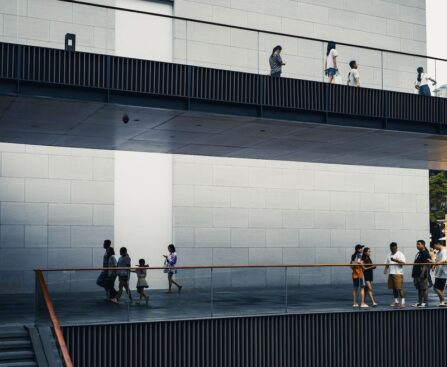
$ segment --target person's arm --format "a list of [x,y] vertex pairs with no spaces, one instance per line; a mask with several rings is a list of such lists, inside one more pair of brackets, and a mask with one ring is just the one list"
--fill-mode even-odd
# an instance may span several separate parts
[[337,70],[338,70],[337,61],[337,57],[335,54],[333,57],[334,68]]
[[402,255],[402,257],[398,255],[393,257],[392,256],[391,261],[392,261],[397,263],[401,265],[404,264],[405,264],[405,259]]
[[390,265],[386,265],[384,269],[384,274],[387,274],[389,266]]
[[428,77],[430,78],[426,78],[431,81],[433,86],[435,86],[437,84],[436,80],[432,79],[434,78]]
[[354,75],[355,79],[355,85],[356,87],[360,87],[360,79],[359,74],[357,71]]

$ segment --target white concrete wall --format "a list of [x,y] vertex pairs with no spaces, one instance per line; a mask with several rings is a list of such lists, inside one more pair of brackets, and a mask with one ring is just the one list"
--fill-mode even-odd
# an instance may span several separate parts
[[[115,233],[116,251],[122,246],[127,247],[134,266],[138,264],[138,259],[144,258],[147,264],[154,266],[162,266],[164,260],[162,254],[167,254],[167,245],[172,242],[172,156],[167,154],[152,154],[118,151],[115,155]],[[160,288],[166,285],[166,276],[160,271],[149,272],[148,279],[152,288]],[[131,277],[131,286],[135,290],[136,277]]]
[[[114,240],[114,152],[108,151],[0,143],[1,166],[0,185],[0,276],[3,282],[0,293],[32,292],[34,288],[34,275],[32,270],[37,268],[76,267],[88,267],[101,265],[103,252],[101,248],[103,240],[107,238]],[[62,276],[51,277],[54,287],[64,280]]]
[[[426,54],[425,9],[425,1],[381,0],[359,1],[329,0],[236,0],[175,0],[174,14],[179,16],[290,34],[331,40],[419,54]],[[287,65],[283,68],[283,76],[321,81],[323,77],[324,54],[326,45],[320,43],[292,38],[245,31],[181,21],[176,21],[174,28],[174,61],[210,67],[267,74],[269,70],[268,59],[273,47],[278,44],[283,45],[283,58]],[[360,66],[361,82],[364,87],[378,88],[382,86],[382,62],[380,52],[343,47],[339,47],[339,68],[345,84],[349,70],[348,62],[355,58]],[[421,59],[397,57],[391,54],[384,54],[383,64],[384,70],[383,76],[385,89],[413,92],[416,67],[426,65],[425,60]]]
[[[308,163],[127,152],[22,145],[1,143],[0,148],[1,168],[0,189],[0,276],[4,281],[1,293],[29,292],[33,290],[33,268],[63,268],[100,266],[102,262],[102,242],[106,237],[112,240],[117,251],[122,246],[127,246],[134,263],[143,256],[152,266],[162,266],[162,255],[173,238],[178,249],[179,265],[229,264],[343,263],[348,260],[354,245],[359,242],[372,247],[375,261],[383,261],[390,241],[397,241],[410,260],[414,254],[415,241],[420,238],[428,241],[429,229],[428,171],[422,170],[318,164]],[[221,272],[216,278],[216,285],[266,285],[281,281],[280,271],[255,271],[248,273]],[[49,278],[51,290],[97,290],[95,283],[97,273],[55,274]],[[349,269],[319,270],[325,282],[349,281]],[[209,273],[181,271],[178,276],[189,285],[200,285]],[[300,271],[289,281],[307,285],[317,278],[314,272]],[[151,287],[165,287],[165,276],[160,272],[150,274]]]
[[[294,162],[185,156],[175,156],[173,181],[174,237],[182,263],[195,265],[216,264],[240,265],[247,264],[348,263],[355,244],[361,243],[372,248],[374,261],[384,262],[390,241],[396,241],[410,260],[414,255],[416,241],[421,238],[429,241],[429,220],[428,171],[424,170],[319,164]],[[318,271],[302,271],[295,281],[301,284],[307,284],[314,281],[332,283],[350,280],[350,269],[318,269]],[[269,272],[244,272],[243,283],[264,286],[269,283]],[[240,273],[222,279],[221,285],[241,285]],[[384,280],[378,273],[377,281]]]

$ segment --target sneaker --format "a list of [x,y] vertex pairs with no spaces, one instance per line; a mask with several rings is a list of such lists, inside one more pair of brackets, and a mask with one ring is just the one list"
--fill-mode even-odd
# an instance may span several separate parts
[[443,302],[439,304],[439,307],[447,307],[447,303]]
[[359,304],[356,303],[351,306],[355,308],[359,307]]
[[402,308],[406,308],[406,304],[400,304],[399,307]]
[[421,303],[419,307],[421,308],[425,308],[429,306],[428,305],[427,303]]
[[360,308],[368,308],[370,307],[366,304],[362,304],[361,306],[360,304]]
[[411,306],[417,308],[421,306],[421,303],[416,303]]
[[372,307],[376,308],[374,307],[378,307],[378,304],[377,303],[373,303],[372,306]]
[[390,307],[398,307],[401,305],[398,303],[394,303],[394,301],[391,305],[390,303]]
[[181,291],[183,287],[184,286],[179,286],[178,288],[178,292],[182,292]]
[[109,300],[113,303],[118,303],[118,300],[116,298],[112,298]]

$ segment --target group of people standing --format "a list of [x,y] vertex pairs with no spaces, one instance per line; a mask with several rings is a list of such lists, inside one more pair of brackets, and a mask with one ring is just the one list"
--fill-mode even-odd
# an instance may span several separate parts
[[[121,269],[124,268],[132,268],[131,260],[126,247],[121,247],[118,261],[115,256],[115,251],[110,240],[104,240],[103,247],[105,251],[103,258],[103,268],[109,268],[101,271],[96,283],[101,287],[105,289],[107,299],[115,304],[119,302],[124,289],[128,297],[129,303],[133,302],[132,294],[129,285],[130,276],[133,271],[137,277],[136,289],[140,299],[134,302],[139,305],[143,299],[147,305],[150,297],[145,294],[145,289],[150,287],[146,279],[149,266],[144,259],[139,259],[138,264],[134,267],[137,269]],[[179,292],[183,287],[174,280],[174,276],[177,272],[175,266],[177,262],[177,256],[175,246],[171,243],[168,247],[168,255],[162,255],[165,259],[164,266],[164,272],[168,274],[168,288],[167,293],[170,293],[173,284],[177,286]],[[119,282],[118,287],[118,291],[114,288],[117,277]]]
[[[417,252],[415,257],[411,275],[413,279],[413,283],[418,292],[418,300],[412,307],[423,308],[428,307],[428,290],[432,285],[439,299],[439,307],[447,307],[445,300],[444,291],[447,280],[447,250],[444,244],[439,240],[435,242],[432,248],[428,249],[427,248],[424,240],[418,240],[416,244]],[[371,258],[371,249],[359,244],[355,246],[355,251],[351,258],[353,286],[353,307],[369,308],[365,301],[366,296],[369,296],[373,307],[378,306],[374,297],[372,284],[373,280],[373,272],[376,268]],[[392,290],[394,299],[390,306],[393,307],[405,307],[404,273],[404,266],[406,262],[405,255],[399,250],[396,242],[390,243],[390,252],[386,258],[384,274],[388,274],[388,288]],[[435,279],[433,284],[430,271],[434,271]]]
[[[325,62],[324,68],[324,72],[327,78],[327,82],[331,84],[336,82],[339,73],[337,61],[338,53],[335,42],[329,41],[327,46]],[[425,73],[424,68],[420,66],[417,69],[417,76],[414,87],[420,95],[431,96],[431,93],[429,85],[431,81],[433,87],[437,83],[429,74]],[[269,61],[271,71],[270,74],[273,77],[280,77],[282,72],[282,67],[286,65],[281,57],[282,47],[279,45],[273,48]],[[360,79],[359,66],[356,60],[352,60],[349,62],[350,70],[347,77],[347,86],[360,87]]]

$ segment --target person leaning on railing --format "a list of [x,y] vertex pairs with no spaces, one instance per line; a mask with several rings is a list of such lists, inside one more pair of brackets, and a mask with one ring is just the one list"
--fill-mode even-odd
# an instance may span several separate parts
[[429,85],[429,81],[431,81],[434,87],[437,83],[430,75],[424,72],[424,68],[422,67],[418,67],[417,70],[418,75],[415,83],[415,87],[418,91],[419,95],[427,96],[431,96],[431,93]]

